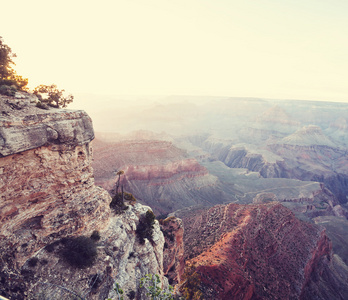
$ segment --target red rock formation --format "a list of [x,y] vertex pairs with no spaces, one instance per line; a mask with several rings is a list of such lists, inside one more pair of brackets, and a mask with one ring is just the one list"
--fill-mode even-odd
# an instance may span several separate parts
[[164,273],[167,277],[169,279],[169,283],[172,284],[180,283],[182,275],[184,271],[184,245],[183,241],[184,229],[183,224],[181,219],[172,216],[160,221],[161,229],[165,238],[164,252],[163,257],[163,267]]
[[131,193],[139,200],[153,208],[156,214],[168,213],[180,208],[190,205],[194,205],[198,203],[206,203],[210,201],[214,201],[223,202],[217,197],[213,197],[214,192],[212,188],[216,182],[216,177],[209,175],[207,169],[198,163],[196,159],[189,158],[185,151],[174,146],[171,142],[155,140],[125,140],[118,142],[106,142],[96,139],[93,143],[95,158],[93,164],[97,184],[110,191],[115,187],[115,170],[122,170],[125,172],[121,179],[121,184],[123,184],[126,190]]
[[322,229],[296,219],[292,212],[278,203],[270,203],[259,205],[240,205],[236,204],[220,205],[211,208],[194,211],[188,210],[180,213],[185,225],[185,255],[189,258],[188,265],[193,265],[201,280],[201,288],[206,299],[298,299],[305,290],[316,267],[317,263],[325,257],[332,257],[331,244]]

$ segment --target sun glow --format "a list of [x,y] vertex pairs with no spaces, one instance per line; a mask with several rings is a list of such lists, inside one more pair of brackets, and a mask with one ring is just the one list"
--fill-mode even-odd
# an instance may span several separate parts
[[240,96],[348,101],[348,87],[346,83],[348,68],[348,39],[347,2],[338,0],[329,1],[317,1],[313,0],[288,2],[284,1],[240,1],[156,0],[143,1],[139,0],[61,1],[53,4],[43,0],[27,1],[21,0],[3,3],[1,10],[14,13],[3,14],[0,23],[4,40],[18,56],[16,60],[18,74],[29,78],[30,87],[54,83],[72,93],[151,95],[185,94],[193,95]]

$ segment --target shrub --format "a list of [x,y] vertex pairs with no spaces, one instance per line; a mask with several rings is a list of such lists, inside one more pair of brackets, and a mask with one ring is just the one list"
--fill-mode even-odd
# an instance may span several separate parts
[[91,238],[80,236],[82,237],[70,238],[66,238],[61,241],[64,246],[61,251],[61,255],[66,262],[70,265],[74,267],[82,268],[89,267],[93,265],[97,257],[97,250],[95,242]]
[[186,299],[199,300],[204,299],[203,294],[201,290],[201,279],[200,275],[196,271],[196,267],[193,265],[189,265],[185,267],[185,269],[182,280],[183,284],[180,287],[180,292],[182,292],[185,298]]
[[135,299],[136,293],[136,292],[132,290],[133,291],[130,291],[127,295],[129,299]]
[[50,108],[48,106],[40,101],[39,100],[36,104],[36,107],[43,109],[49,110],[48,109]]
[[124,199],[130,202],[131,205],[132,203],[132,205],[136,202],[136,198],[130,193],[125,192],[124,195]]
[[33,257],[29,259],[28,262],[29,267],[35,267],[37,264],[39,260],[37,257]]
[[41,85],[35,88],[34,90],[34,94],[38,97],[40,101],[50,106],[57,108],[63,108],[67,107],[67,105],[73,102],[74,96],[70,95],[66,97],[63,94],[65,90],[59,90],[55,84],[50,84],[52,85]]
[[153,235],[153,229],[154,229],[153,225],[155,224],[155,217],[154,213],[150,210],[148,210],[145,215],[143,215],[140,219],[139,223],[136,230],[136,233],[140,243],[143,244],[145,243],[145,238],[146,238],[150,241],[152,241]]
[[100,233],[99,232],[95,230],[95,232],[94,230],[90,238],[94,241],[95,241],[95,242],[100,240]]
[[18,89],[14,86],[5,85],[1,85],[0,88],[0,94],[10,96],[15,96],[15,94],[17,90]]
[[160,289],[161,283],[159,276],[160,275],[154,274],[156,275],[148,274],[144,276],[146,277],[141,278],[139,287],[144,289],[146,292],[146,296],[150,297],[151,300],[161,299],[165,300],[163,299],[173,300],[173,287],[169,285],[168,289],[164,290]]
[[122,198],[122,193],[118,193],[112,198],[112,202],[110,203],[110,207],[113,209],[116,214],[120,214],[124,212],[124,211],[128,209],[128,206],[124,204],[123,197]]

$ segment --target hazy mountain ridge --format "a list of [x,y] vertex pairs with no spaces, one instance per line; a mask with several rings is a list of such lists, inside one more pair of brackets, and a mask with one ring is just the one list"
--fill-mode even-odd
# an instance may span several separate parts
[[[204,265],[196,269],[201,274],[205,296],[226,299],[232,294],[236,297],[293,297],[303,299],[314,297],[321,299],[340,297],[346,293],[345,277],[347,279],[347,252],[342,250],[346,245],[344,239],[334,238],[334,248],[344,260],[331,251],[331,245],[322,229],[298,221],[295,216],[327,227],[330,236],[335,237],[335,230],[346,231],[347,222],[337,222],[347,218],[347,136],[345,123],[348,105],[310,101],[283,101],[260,99],[205,98],[201,103],[198,98],[173,97],[169,101],[175,102],[167,106],[165,101],[155,109],[155,113],[151,116],[151,104],[146,107],[146,122],[142,123],[141,110],[132,112],[139,122],[128,127],[129,131],[141,126],[144,138],[139,131],[123,135],[124,147],[109,149],[120,154],[126,149],[131,149],[127,136],[136,136],[138,140],[170,142],[172,146],[185,152],[176,151],[171,160],[176,161],[195,159],[195,164],[204,167],[205,176],[196,176],[192,182],[183,169],[173,169],[170,179],[159,172],[165,172],[167,161],[156,158],[156,151],[151,152],[146,164],[136,163],[145,168],[141,172],[147,176],[130,176],[136,167],[127,168],[125,163],[124,184],[128,191],[140,195],[141,200],[154,206],[166,207],[166,211],[178,209],[177,214],[184,218],[185,256],[189,261]],[[291,257],[292,263],[283,270],[272,267],[272,279],[269,283],[262,267],[254,269],[250,263],[247,268],[236,259],[239,249],[231,258],[231,246],[252,242],[254,236],[264,237],[270,218],[281,221],[283,212],[291,217],[289,224],[304,226],[315,234],[311,237],[297,236],[278,244],[268,240],[262,246],[274,250],[281,259],[275,265],[282,266],[284,257]],[[210,206],[216,203],[241,203],[250,205],[239,209],[253,216],[278,200],[283,204],[282,209],[273,211],[257,223],[263,234],[255,232],[250,237],[241,229],[241,234],[232,239],[226,238],[232,233],[228,232],[221,236],[213,233],[212,224],[218,228],[233,224],[239,219],[234,217],[228,221],[211,212]],[[254,244],[247,253],[242,249],[244,259],[251,262],[258,255]],[[252,228],[252,217],[243,220],[243,228]],[[288,286],[288,269],[292,270],[292,287]],[[296,247],[304,257],[297,261],[298,255],[293,252]],[[271,264],[264,262],[265,273]],[[317,280],[323,273],[328,274],[324,279]],[[261,261],[265,259],[264,252],[260,252]],[[195,102],[186,106],[185,100]],[[234,290],[233,286],[240,285],[241,289]],[[214,178],[210,185],[206,178]],[[312,253],[310,260],[304,253]],[[203,184],[196,190],[198,181]],[[194,240],[200,241],[197,245],[192,244]],[[126,180],[128,170],[130,180]],[[294,215],[283,206],[291,209]],[[229,263],[224,260],[230,256]],[[150,153],[144,146],[143,151]],[[302,232],[303,228],[293,232]],[[301,244],[294,246],[301,239]]]

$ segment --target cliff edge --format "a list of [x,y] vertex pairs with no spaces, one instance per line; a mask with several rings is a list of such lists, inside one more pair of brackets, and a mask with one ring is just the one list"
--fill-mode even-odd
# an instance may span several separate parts
[[[137,287],[140,278],[149,273],[159,274],[163,283],[163,254],[164,238],[157,221],[155,223],[152,241],[146,239],[144,244],[140,243],[136,237],[136,229],[140,219],[150,208],[139,204],[131,205],[124,214],[117,215],[110,210],[111,197],[108,192],[94,184],[93,170],[91,166],[92,154],[90,143],[94,137],[92,122],[89,116],[83,111],[52,109],[44,110],[35,106],[35,96],[23,93],[15,98],[0,96],[0,262],[0,295],[13,299],[67,299],[72,296],[76,295],[89,299],[103,299],[115,296],[114,283],[118,282],[129,295],[138,294]],[[97,256],[93,265],[86,268],[82,268],[70,265],[62,255],[60,249],[64,248],[69,238],[84,237],[88,240],[94,231],[98,231],[99,239],[95,241]]]

